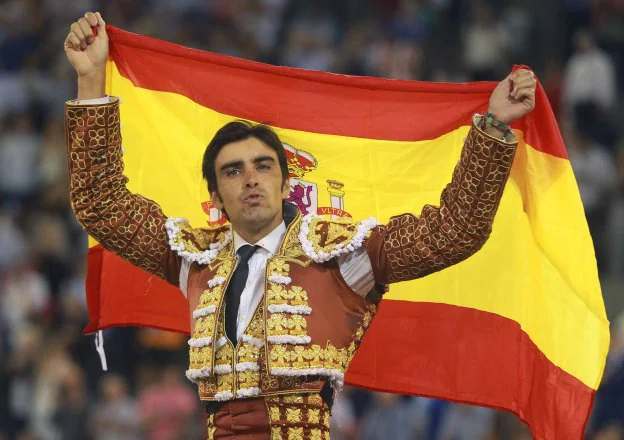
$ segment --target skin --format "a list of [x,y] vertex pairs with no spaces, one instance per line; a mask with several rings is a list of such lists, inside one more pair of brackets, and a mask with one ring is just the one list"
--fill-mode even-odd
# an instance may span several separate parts
[[268,146],[258,139],[251,137],[244,140],[228,144],[223,147],[215,159],[215,168],[218,190],[211,193],[211,197],[218,209],[225,209],[235,231],[249,243],[256,243],[279,225],[282,221],[282,201],[288,198],[290,189],[288,179],[284,182],[276,153]]
[[[221,209],[225,208],[235,231],[250,243],[255,243],[278,226],[282,219],[282,200],[288,197],[289,184],[282,185],[282,178],[276,155],[270,148],[254,137],[246,140],[226,145],[216,158],[217,181],[219,193],[215,192],[211,194],[216,206]],[[105,75],[109,49],[109,42],[105,27],[105,23],[99,12],[89,12],[72,24],[64,44],[65,51],[68,59],[76,71],[78,78],[78,100],[99,98],[105,96]],[[496,86],[489,99],[489,112],[502,122],[509,123],[522,117],[534,109],[535,101],[536,79],[531,71],[522,69],[511,73]],[[221,169],[223,165],[232,162],[239,162],[233,174],[223,173]],[[491,135],[500,138],[505,134],[488,124],[484,130]],[[255,162],[259,157],[268,157],[272,159]]]

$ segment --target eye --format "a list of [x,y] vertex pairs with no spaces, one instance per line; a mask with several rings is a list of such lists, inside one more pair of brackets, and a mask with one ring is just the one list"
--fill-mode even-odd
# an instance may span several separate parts
[[226,175],[229,177],[232,177],[237,175],[240,174],[240,170],[235,168],[228,170]]
[[270,170],[270,165],[269,165],[265,163],[262,163],[258,165],[257,168],[259,171],[266,171]]

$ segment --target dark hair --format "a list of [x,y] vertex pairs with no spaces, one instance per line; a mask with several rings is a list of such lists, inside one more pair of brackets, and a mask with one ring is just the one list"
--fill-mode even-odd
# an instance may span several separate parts
[[216,157],[224,146],[231,143],[244,140],[253,137],[261,141],[274,151],[277,155],[282,175],[283,184],[287,180],[289,175],[286,156],[282,142],[272,128],[263,124],[254,124],[248,121],[242,120],[238,120],[229,123],[220,128],[208,145],[203,156],[202,167],[203,178],[208,182],[208,188],[209,192],[218,191],[215,166]]

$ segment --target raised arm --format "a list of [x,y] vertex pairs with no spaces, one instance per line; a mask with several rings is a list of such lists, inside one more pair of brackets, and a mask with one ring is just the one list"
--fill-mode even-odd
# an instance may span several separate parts
[[531,71],[521,70],[510,75],[497,86],[490,99],[489,118],[475,117],[461,154],[461,158],[454,171],[452,180],[442,193],[439,207],[426,205],[420,215],[404,214],[391,218],[387,225],[376,228],[366,243],[367,251],[371,261],[376,282],[385,284],[419,278],[453,265],[473,255],[484,245],[492,230],[492,225],[514,158],[517,140],[505,125],[531,111],[534,107],[536,81]]
[[[70,178],[70,201],[76,217],[85,230],[106,248],[137,266],[170,282],[177,286],[181,264],[180,258],[170,249],[165,224],[167,219],[157,204],[139,195],[133,194],[126,188],[127,179],[123,174],[123,167],[119,118],[119,99],[107,98],[103,104],[88,104],[83,101],[104,97],[105,69],[108,52],[108,40],[104,22],[99,14],[86,13],[84,17],[73,24],[65,42],[65,50],[69,60],[78,74],[78,100],[67,102],[65,113],[66,137]],[[97,36],[93,33],[93,28],[97,29]]]

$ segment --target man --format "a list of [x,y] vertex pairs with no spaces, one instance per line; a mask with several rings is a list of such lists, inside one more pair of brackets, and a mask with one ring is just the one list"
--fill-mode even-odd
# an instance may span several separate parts
[[207,147],[201,168],[214,204],[226,213],[232,225],[209,230],[192,228],[185,220],[165,217],[158,204],[127,191],[123,170],[119,121],[119,99],[105,96],[104,84],[108,45],[105,24],[99,14],[88,13],[73,24],[65,42],[66,55],[78,74],[78,100],[66,103],[66,125],[71,181],[71,204],[79,221],[101,244],[136,265],[180,287],[188,300],[191,319],[190,362],[187,377],[198,384],[199,394],[208,407],[208,438],[271,438],[320,439],[329,437],[329,416],[334,390],[341,387],[345,372],[376,311],[386,284],[421,277],[459,262],[478,251],[487,239],[512,163],[517,142],[507,123],[526,115],[534,106],[536,80],[530,71],[517,71],[501,82],[491,96],[488,116],[476,117],[451,182],[442,194],[440,207],[426,206],[419,217],[409,214],[393,217],[387,225],[378,225],[374,219],[357,222],[349,220],[329,221],[313,216],[302,217],[298,209],[285,202],[289,194],[288,171],[283,146],[273,130],[241,121],[230,123],[220,129]]

